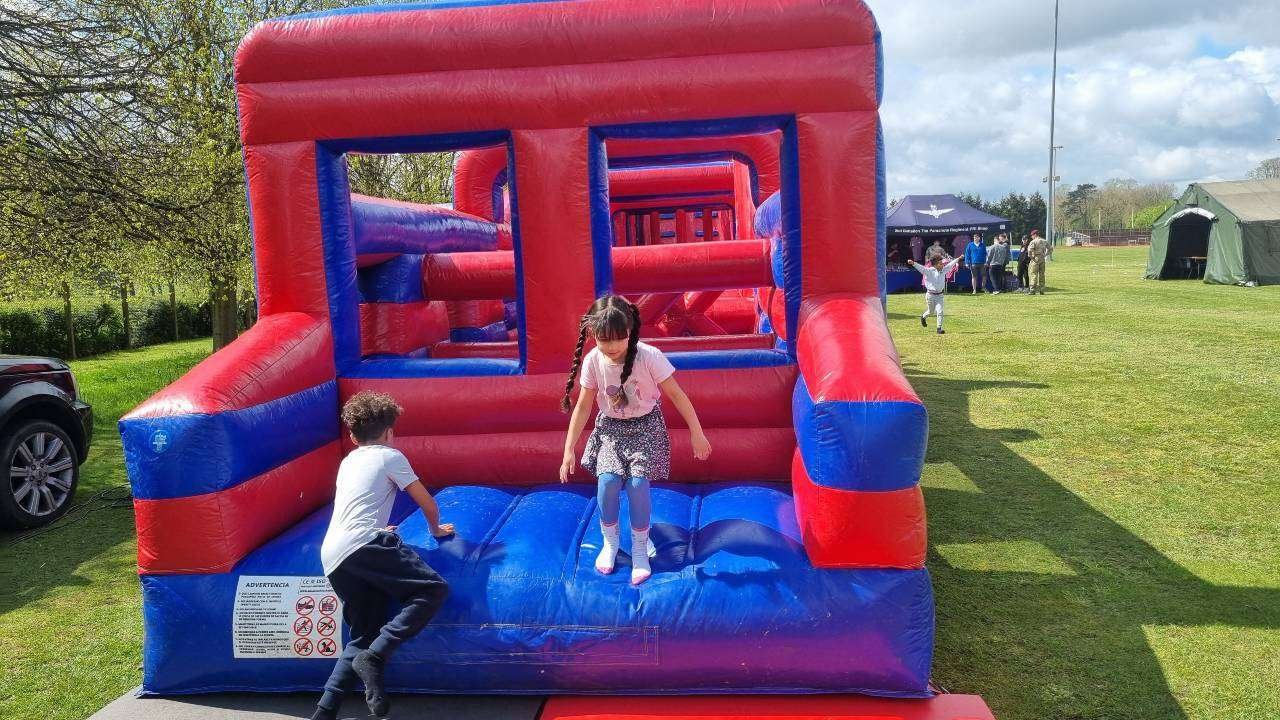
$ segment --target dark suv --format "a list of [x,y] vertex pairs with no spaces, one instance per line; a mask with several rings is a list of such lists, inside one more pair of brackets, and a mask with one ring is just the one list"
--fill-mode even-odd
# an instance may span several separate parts
[[0,354],[0,527],[11,529],[28,528],[53,522],[70,508],[78,482],[80,465],[86,457],[92,434],[92,409],[80,400],[77,385],[68,365],[57,359]]

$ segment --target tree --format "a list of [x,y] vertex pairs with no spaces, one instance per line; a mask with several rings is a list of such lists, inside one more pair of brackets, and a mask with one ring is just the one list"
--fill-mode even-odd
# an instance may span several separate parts
[[1175,203],[1172,199],[1147,206],[1134,214],[1132,225],[1132,229],[1147,229],[1152,228],[1158,218]]
[[1254,180],[1280,179],[1280,157],[1274,157],[1262,161],[1257,167],[1247,173],[1247,179]]
[[348,156],[348,175],[351,192],[419,203],[442,203],[451,201],[453,192],[453,166],[456,153],[450,152],[380,155],[354,154]]
[[1077,185],[1075,189],[1069,191],[1063,196],[1060,215],[1069,227],[1080,224],[1086,214],[1089,204],[1097,190],[1097,185],[1090,183]]
[[[168,278],[171,297],[177,277],[203,276],[209,288],[215,316],[215,349],[236,337],[236,288],[249,274],[249,245],[240,147],[236,124],[232,60],[239,39],[260,19],[337,5],[331,0],[172,0],[52,0],[0,6],[0,179],[0,235],[68,246],[25,251],[27,266],[46,258],[70,258],[92,249],[100,266],[93,275],[100,281],[108,277],[127,304],[129,272],[153,272]],[[56,284],[67,293],[85,278],[75,263],[60,265],[64,278]],[[5,286],[14,285],[14,263],[0,263],[0,275],[10,274]]]
[[983,202],[979,195],[961,192],[955,195],[977,209],[1010,220],[1009,234],[1015,241],[1024,235],[1028,235],[1032,229],[1039,228],[1043,234],[1045,215],[1045,201],[1038,191],[1029,197],[1012,191],[999,201],[992,203]]

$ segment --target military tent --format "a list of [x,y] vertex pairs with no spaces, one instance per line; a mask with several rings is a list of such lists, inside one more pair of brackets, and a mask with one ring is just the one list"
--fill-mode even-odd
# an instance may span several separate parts
[[1175,204],[1158,219],[1153,227],[1146,277],[1153,279],[1201,277],[1208,283],[1233,284],[1280,284],[1280,180],[1258,180],[1191,184]]

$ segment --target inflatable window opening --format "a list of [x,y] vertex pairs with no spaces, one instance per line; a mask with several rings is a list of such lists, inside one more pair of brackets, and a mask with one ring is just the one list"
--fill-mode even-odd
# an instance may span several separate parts
[[[244,38],[235,63],[261,318],[253,328],[127,415],[120,424],[135,501],[145,628],[143,693],[316,690],[327,676],[346,629],[289,618],[337,608],[323,593],[318,549],[329,516],[336,466],[350,447],[337,416],[343,400],[364,389],[387,391],[405,408],[395,442],[430,486],[458,536],[439,544],[406,502],[396,508],[401,537],[452,583],[451,598],[433,623],[398,653],[387,673],[391,690],[451,693],[858,693],[913,697],[928,696],[934,613],[919,480],[927,435],[927,414],[902,372],[885,323],[879,32],[859,0],[711,0],[669,3],[581,1],[461,3],[352,8],[264,22]],[[672,480],[653,489],[654,578],[640,587],[593,570],[600,539],[592,481],[554,483],[567,420],[557,409],[583,309],[609,291],[640,304],[646,339],[668,352],[716,450],[708,462],[695,462],[681,418],[667,408],[673,453]],[[347,154],[457,151],[452,208],[351,194]]]

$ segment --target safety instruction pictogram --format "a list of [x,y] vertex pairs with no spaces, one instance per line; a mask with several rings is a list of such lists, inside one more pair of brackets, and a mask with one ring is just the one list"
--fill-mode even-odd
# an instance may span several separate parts
[[337,622],[333,617],[323,616],[316,621],[316,630],[323,636],[328,637],[333,636],[337,628]]
[[232,619],[233,651],[234,658],[323,658],[336,656],[342,652],[342,635],[340,625],[341,605],[326,577],[278,576],[243,576],[238,579]]

